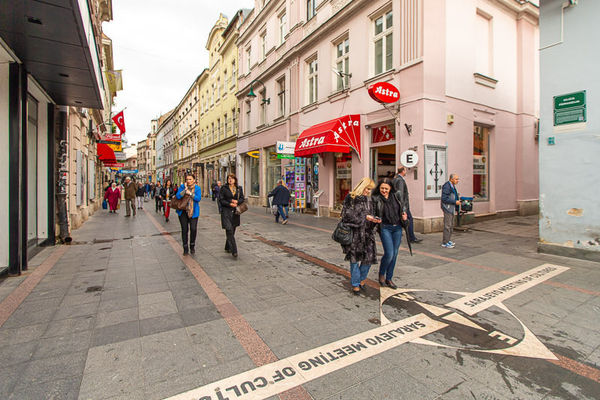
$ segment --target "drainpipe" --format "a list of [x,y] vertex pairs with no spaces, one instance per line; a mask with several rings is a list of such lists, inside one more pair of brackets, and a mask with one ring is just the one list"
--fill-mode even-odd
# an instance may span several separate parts
[[62,106],[59,108],[57,124],[59,142],[57,155],[58,167],[57,172],[58,174],[57,179],[56,198],[59,227],[59,237],[62,243],[70,244],[72,240],[69,233],[67,206],[66,202],[67,192],[68,156],[67,158],[67,107]]

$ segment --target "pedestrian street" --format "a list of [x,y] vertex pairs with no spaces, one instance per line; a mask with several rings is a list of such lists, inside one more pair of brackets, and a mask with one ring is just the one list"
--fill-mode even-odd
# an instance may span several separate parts
[[242,223],[237,233],[238,258],[224,252],[225,237],[215,203],[206,198],[201,201],[195,254],[183,256],[179,221],[174,217],[167,223],[150,201],[133,217],[99,211],[73,233],[73,244],[47,248],[32,259],[28,273],[0,280],[0,398],[5,399],[415,399],[597,399],[600,392],[600,275],[599,263],[536,253],[537,217],[513,217],[470,225],[468,231],[454,231],[454,249],[440,248],[441,233],[422,235],[411,256],[403,240],[395,271],[396,289],[378,287],[376,266],[371,268],[365,290],[359,297],[351,294],[349,267],[331,234],[338,220],[293,212],[287,225],[277,224],[265,208],[253,207],[241,216]]

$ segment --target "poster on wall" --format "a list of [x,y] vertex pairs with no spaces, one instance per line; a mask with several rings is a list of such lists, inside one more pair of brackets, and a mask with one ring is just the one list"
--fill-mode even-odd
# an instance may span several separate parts
[[79,149],[76,152],[76,205],[79,206],[82,204],[83,200],[82,187],[81,189],[82,183],[82,153]]
[[294,164],[294,173],[295,181],[294,179],[295,199],[295,208],[306,208],[306,158],[302,157],[296,157]]
[[87,205],[87,199],[86,195],[87,191],[87,164],[86,159],[85,159],[82,154],[81,171],[80,194],[82,201],[82,205]]
[[424,173],[425,177],[424,181],[425,187],[425,199],[440,199],[443,185],[447,180],[447,161],[446,152],[447,148],[444,146],[425,145]]
[[89,187],[88,188],[89,197],[90,199],[94,199],[96,197],[95,192],[95,164],[93,160],[89,160],[88,162],[89,178],[88,183]]
[[487,175],[487,157],[484,155],[473,155],[473,175]]

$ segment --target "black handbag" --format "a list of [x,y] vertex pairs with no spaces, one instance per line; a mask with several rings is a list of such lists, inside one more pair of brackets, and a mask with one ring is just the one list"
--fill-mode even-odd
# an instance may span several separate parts
[[346,224],[342,221],[340,221],[334,231],[332,235],[332,239],[342,245],[350,245],[352,242],[353,234],[351,228]]

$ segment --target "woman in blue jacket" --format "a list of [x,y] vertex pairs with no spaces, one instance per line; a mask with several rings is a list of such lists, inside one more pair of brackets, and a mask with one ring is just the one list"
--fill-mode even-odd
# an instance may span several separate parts
[[[194,175],[187,173],[185,179],[185,184],[182,184],[177,191],[176,196],[177,199],[181,199],[186,195],[190,197],[191,203],[186,211],[177,210],[182,232],[183,254],[187,255],[189,250],[193,255],[195,252],[195,243],[197,231],[197,226],[199,214],[199,203],[201,199],[201,188],[195,184],[195,179]],[[190,232],[189,243],[189,249],[188,246],[188,228]]]

